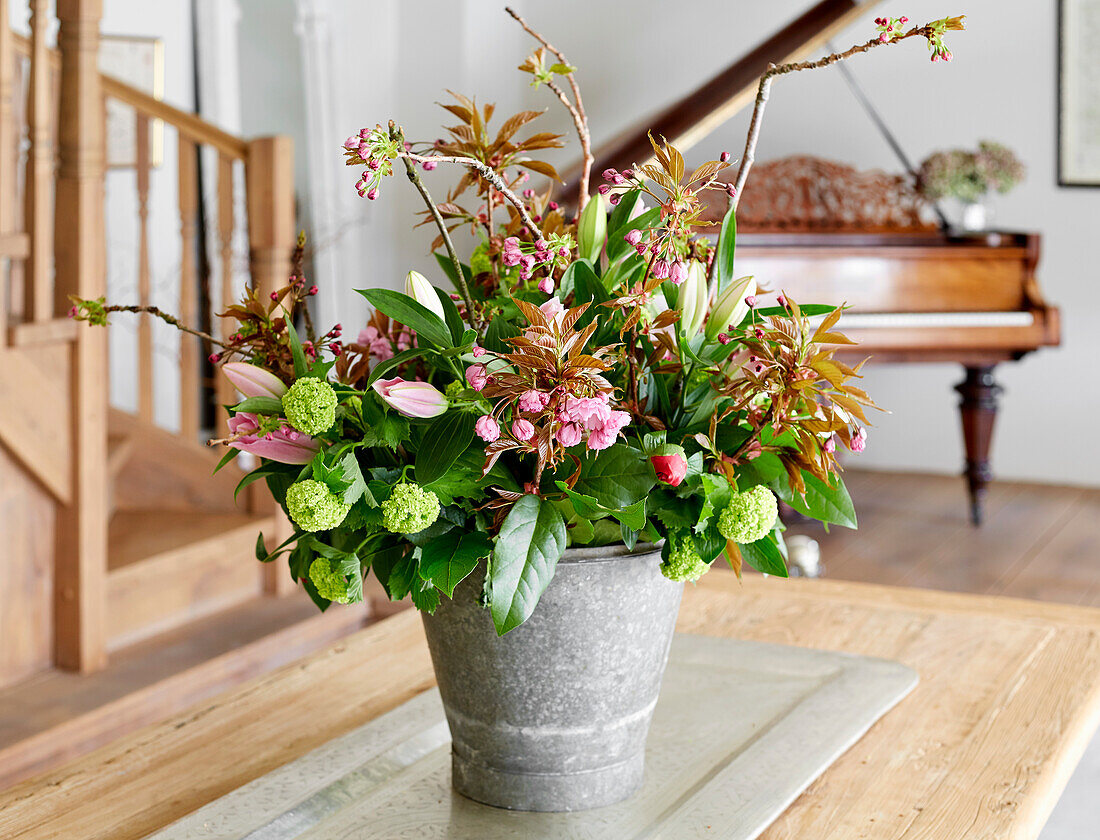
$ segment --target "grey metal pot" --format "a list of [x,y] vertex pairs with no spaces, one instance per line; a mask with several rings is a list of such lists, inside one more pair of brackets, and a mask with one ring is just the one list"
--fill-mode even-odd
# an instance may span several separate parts
[[422,617],[452,737],[452,785],[460,793],[479,802],[503,808],[533,811],[572,811],[602,806],[625,799],[641,786],[646,738],[661,684],[683,588],[660,575],[660,548],[641,546],[633,554],[622,545],[567,550],[531,618],[501,638],[496,635],[489,613],[477,603],[484,577],[475,572],[456,588],[453,600],[444,599],[435,614]]

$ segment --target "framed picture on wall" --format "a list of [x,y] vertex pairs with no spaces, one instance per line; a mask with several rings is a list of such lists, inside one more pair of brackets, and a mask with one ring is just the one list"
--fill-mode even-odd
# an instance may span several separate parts
[[1100,186],[1100,59],[1100,0],[1059,0],[1058,25],[1058,184],[1064,186]]
[[[99,68],[102,73],[116,78],[158,99],[164,99],[164,69],[163,42],[160,38],[147,37],[102,35],[99,53]],[[136,116],[134,109],[126,104],[108,97],[106,125],[106,163],[109,168],[131,168],[137,165]],[[155,168],[162,163],[164,126],[162,120],[150,120],[150,165]]]

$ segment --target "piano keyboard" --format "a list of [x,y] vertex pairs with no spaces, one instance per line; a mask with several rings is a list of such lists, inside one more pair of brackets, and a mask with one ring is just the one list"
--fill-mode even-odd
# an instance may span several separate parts
[[938,312],[916,313],[912,312],[898,313],[844,313],[837,325],[837,329],[870,329],[891,328],[895,329],[947,327],[952,328],[997,327],[1028,327],[1035,323],[1034,313],[1027,311],[1007,311],[1003,312]]

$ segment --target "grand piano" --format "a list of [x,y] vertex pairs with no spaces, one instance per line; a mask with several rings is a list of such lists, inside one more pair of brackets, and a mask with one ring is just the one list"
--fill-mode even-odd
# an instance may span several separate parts
[[[738,209],[737,272],[753,275],[773,290],[784,290],[796,300],[850,305],[839,326],[859,344],[853,356],[872,356],[872,362],[939,362],[961,364],[966,374],[958,387],[972,523],[981,524],[983,499],[991,477],[990,448],[1000,392],[993,373],[998,363],[1015,361],[1038,348],[1060,343],[1059,311],[1044,301],[1035,275],[1041,249],[1039,234],[1010,232],[958,236],[944,224],[938,224],[915,191],[909,163],[876,115],[876,120],[902,159],[906,175],[859,171],[844,165],[812,158],[791,158],[755,166]],[[685,98],[596,150],[594,172],[640,164],[651,157],[646,127],[685,151],[753,100],[757,80],[769,63],[801,60],[821,50],[830,36],[866,13],[876,3],[851,0],[823,0]],[[726,208],[723,201],[711,208],[711,218],[719,221]],[[576,194],[570,183],[561,195]]]

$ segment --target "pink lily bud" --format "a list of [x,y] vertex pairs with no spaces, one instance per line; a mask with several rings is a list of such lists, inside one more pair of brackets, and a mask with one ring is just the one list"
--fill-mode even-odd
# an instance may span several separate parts
[[269,396],[278,399],[288,390],[286,385],[275,375],[259,366],[243,362],[231,362],[222,366],[221,371],[233,385],[244,397]]
[[234,436],[241,435],[228,445],[233,448],[250,453],[261,458],[287,464],[304,464],[310,462],[320,447],[320,443],[313,438],[295,430],[285,423],[280,426],[279,430],[258,437],[259,425],[256,415],[248,413],[238,413],[228,420],[229,427]]
[[447,410],[447,400],[445,395],[428,383],[419,381],[408,381],[398,377],[390,379],[379,379],[372,386],[386,404],[408,417],[427,418],[438,416]]

